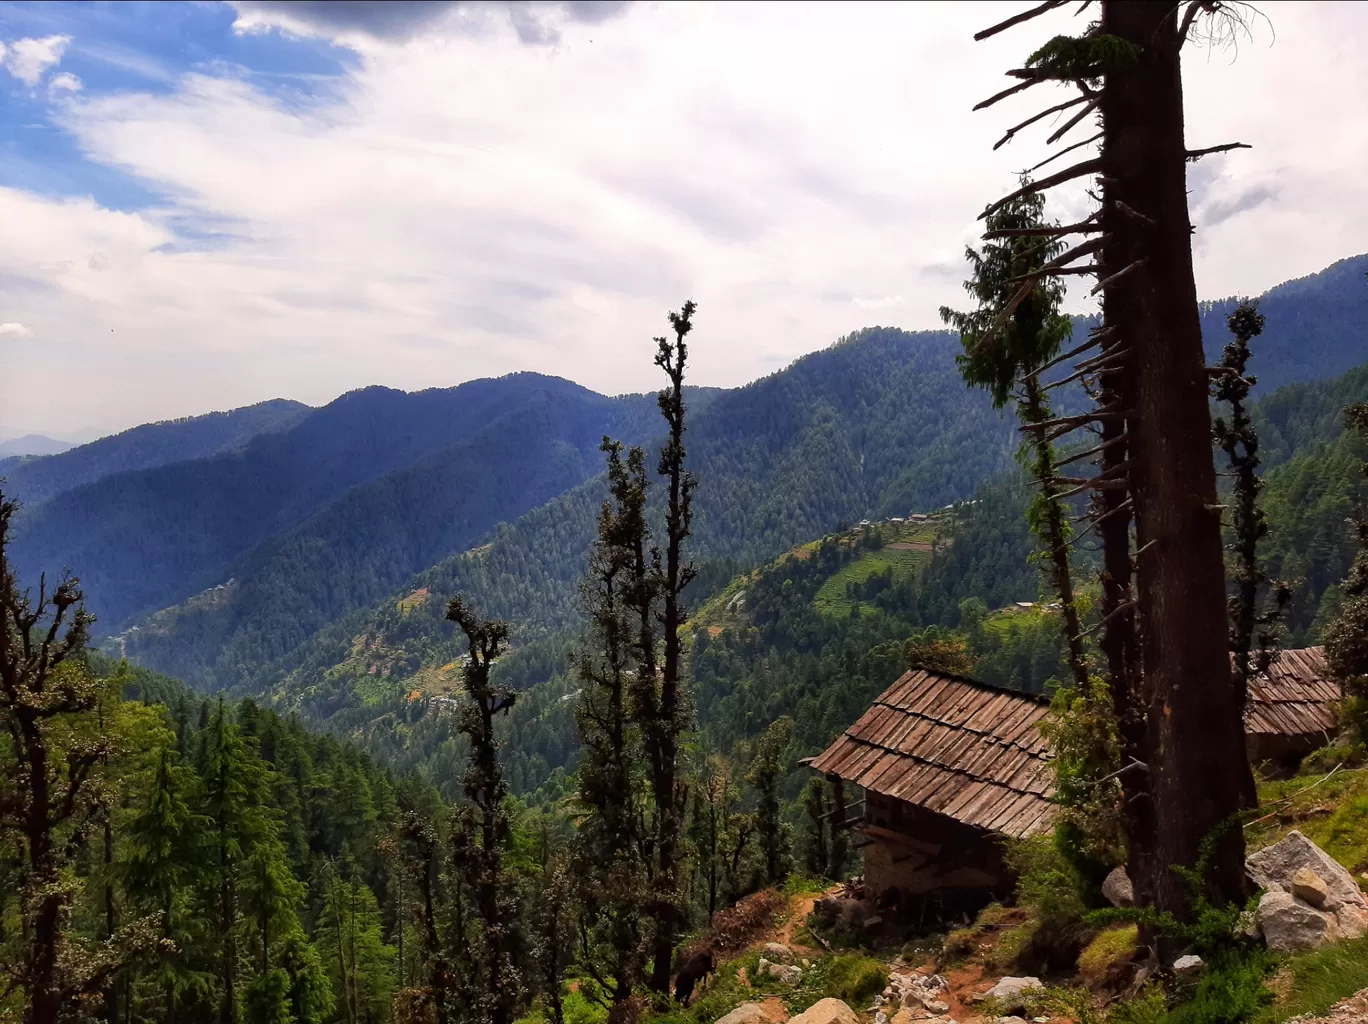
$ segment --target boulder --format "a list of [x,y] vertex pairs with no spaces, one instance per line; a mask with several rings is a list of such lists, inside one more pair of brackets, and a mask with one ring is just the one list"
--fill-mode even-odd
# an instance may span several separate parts
[[1133,884],[1123,866],[1117,866],[1105,877],[1101,888],[1102,894],[1114,907],[1129,907],[1134,906],[1135,900]]
[[914,1018],[912,1012],[906,1009],[899,1009],[890,1020],[890,1024],[913,1024]]
[[769,1018],[763,1007],[757,1003],[747,1003],[737,1007],[717,1021],[716,1024],[770,1024]]
[[1270,889],[1260,900],[1257,913],[1258,924],[1269,949],[1278,952],[1303,952],[1318,949],[1341,937],[1335,917],[1299,901],[1289,893],[1278,889]]
[[1204,962],[1200,957],[1193,954],[1189,954],[1180,957],[1175,960],[1172,967],[1175,974],[1183,978],[1193,977],[1201,973],[1204,967]]
[[923,1005],[928,1012],[937,1015],[942,1015],[949,1012],[949,1005],[943,1001],[935,998],[930,998],[925,1001]]
[[889,1018],[887,1014],[881,1010],[876,1012],[874,1018],[875,1024],[889,1024]]
[[1008,1012],[1024,1011],[1026,996],[1031,993],[1043,991],[1045,987],[1038,977],[1009,977],[1001,978],[984,996],[999,1001]]
[[766,956],[773,961],[786,964],[792,962],[793,958],[792,950],[787,946],[781,943],[775,942],[769,942],[764,945],[763,950]]
[[[1309,873],[1301,876],[1308,894],[1319,896],[1320,889],[1324,889],[1324,900],[1315,907],[1334,913],[1341,906],[1368,907],[1363,895],[1352,875],[1314,843],[1295,829],[1279,842],[1248,857],[1245,865],[1251,878],[1262,888],[1297,895],[1293,882],[1301,870]],[[1302,898],[1307,904],[1313,901]]]
[[844,1001],[830,997],[820,1000],[807,1010],[791,1018],[788,1024],[860,1024],[858,1016]]
[[1292,895],[1318,909],[1324,908],[1329,900],[1329,889],[1324,879],[1313,870],[1307,867],[1301,867],[1296,870],[1290,881],[1290,890]]
[[1348,939],[1359,938],[1368,933],[1368,906],[1358,906],[1346,903],[1335,909],[1335,918],[1343,938]]
[[769,977],[779,981],[784,984],[795,985],[801,980],[802,972],[800,968],[791,965],[771,962],[762,956],[757,963],[757,974],[762,977]]

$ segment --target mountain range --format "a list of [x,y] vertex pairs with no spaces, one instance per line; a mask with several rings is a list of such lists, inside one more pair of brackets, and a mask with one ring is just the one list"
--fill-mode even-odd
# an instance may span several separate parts
[[[101,636],[142,663],[208,689],[271,695],[326,719],[371,700],[391,700],[397,686],[449,648],[444,599],[464,592],[483,613],[509,619],[523,651],[508,670],[544,680],[578,621],[577,589],[602,494],[600,442],[604,435],[650,446],[662,433],[653,395],[603,396],[566,380],[524,373],[410,394],[376,386],[351,392],[318,409],[283,400],[182,420],[144,425],[55,455],[0,461],[6,492],[22,499],[12,555],[26,578],[68,567],[82,578]],[[930,510],[970,497],[1011,467],[1017,432],[980,392],[965,391],[955,363],[959,339],[948,332],[869,328],[743,388],[689,390],[689,461],[700,477],[692,551],[700,563],[699,596],[796,545],[860,520]],[[1368,353],[1368,255],[1273,289],[1259,299],[1268,326],[1254,345],[1266,455],[1284,463],[1325,440],[1344,400],[1364,383],[1351,373],[1333,387],[1304,383],[1345,374]],[[1202,304],[1207,350],[1219,353],[1234,298]],[[365,696],[376,677],[396,680]]]

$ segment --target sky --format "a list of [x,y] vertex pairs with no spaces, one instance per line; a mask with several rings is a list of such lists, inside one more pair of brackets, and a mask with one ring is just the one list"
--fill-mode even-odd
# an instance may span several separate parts
[[[609,394],[658,387],[651,341],[685,297],[699,302],[692,352],[694,383],[739,386],[866,325],[936,329],[939,306],[963,302],[964,246],[977,238],[976,215],[1044,154],[1045,127],[992,151],[1004,129],[1040,108],[1040,89],[975,114],[973,104],[1011,83],[1002,74],[1054,33],[1080,31],[1072,6],[979,44],[971,36],[1026,4],[933,4],[317,2],[243,1],[232,3],[1,3],[0,16],[0,438],[32,431],[77,441],[141,423],[286,397],[317,405],[371,383],[413,390],[528,369],[564,377]],[[1248,32],[1223,45],[1188,44],[1184,61],[1189,146],[1245,141],[1254,148],[1203,160],[1190,173],[1197,285],[1204,298],[1256,293],[1368,248],[1368,63],[1361,60],[1368,4],[1271,2],[1246,10]],[[1061,195],[1051,212],[1065,218],[1087,209],[1079,189]]]

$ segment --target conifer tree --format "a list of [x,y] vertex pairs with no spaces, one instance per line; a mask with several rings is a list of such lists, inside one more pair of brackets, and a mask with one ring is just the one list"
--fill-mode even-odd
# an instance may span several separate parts
[[[1359,549],[1343,586],[1344,599],[1334,620],[1325,630],[1325,649],[1329,669],[1344,687],[1351,719],[1361,740],[1368,740],[1368,504],[1357,510],[1354,523]],[[1356,404],[1345,410],[1346,426],[1368,439],[1368,404]],[[1364,461],[1363,472],[1368,476],[1368,461]]]
[[[236,1024],[241,1013],[243,906],[244,888],[257,890],[254,910],[265,913],[267,925],[276,911],[260,888],[264,885],[255,873],[244,872],[259,848],[277,842],[278,823],[269,811],[267,769],[246,743],[221,698],[204,735],[201,787],[201,811],[209,820],[209,889],[204,900],[215,925],[206,943],[216,949],[219,989],[218,1024]],[[258,999],[273,998],[274,982],[267,985]],[[269,969],[269,946],[264,957]],[[275,885],[274,878],[264,884]]]
[[[661,603],[659,622],[662,639],[659,688],[640,715],[655,807],[650,837],[654,855],[651,910],[655,928],[650,986],[658,992],[668,991],[675,949],[683,922],[683,900],[681,890],[681,838],[687,804],[687,789],[680,772],[680,739],[692,724],[693,709],[684,683],[681,633],[688,619],[682,595],[697,573],[694,565],[684,557],[684,544],[691,535],[694,474],[686,469],[684,382],[688,355],[687,339],[697,305],[691,300],[667,316],[675,337],[657,337],[655,364],[664,371],[670,383],[658,395],[658,405],[669,429],[656,471],[664,480],[666,491],[664,552],[653,551],[654,573]],[[653,657],[643,667],[655,668]]]
[[185,989],[203,984],[203,977],[190,966],[185,951],[199,936],[191,915],[190,896],[205,878],[203,837],[210,822],[190,806],[195,780],[193,772],[179,763],[174,749],[162,747],[149,798],[126,828],[128,852],[120,867],[123,884],[135,907],[143,913],[159,915],[162,950],[147,978],[162,997],[162,1021],[171,1024],[179,1019],[178,1002]]
[[[1193,0],[1184,5],[1155,0],[1102,0],[1099,19],[1078,36],[1056,36],[1010,73],[1015,83],[977,106],[989,106],[1046,82],[1071,86],[1078,94],[1010,128],[998,145],[1053,112],[1073,111],[1047,142],[1060,140],[1091,115],[1099,115],[1100,133],[1059,150],[1032,171],[1075,149],[1100,143],[1100,152],[1023,186],[985,209],[983,219],[1021,197],[1095,175],[1099,209],[1076,223],[1041,230],[1042,237],[1086,236],[1020,283],[1023,300],[1045,276],[1096,275],[1105,325],[1056,361],[1101,347],[1076,365],[1075,377],[1091,376],[1095,407],[1079,415],[1054,417],[1034,427],[1053,440],[1084,426],[1096,429],[1101,443],[1089,449],[1100,470],[1077,486],[1093,493],[1093,522],[1104,548],[1102,637],[1128,785],[1143,779],[1145,798],[1125,803],[1125,813],[1150,816],[1151,828],[1127,820],[1129,867],[1138,898],[1182,920],[1192,917],[1197,894],[1180,868],[1206,867],[1206,896],[1216,902],[1242,903],[1247,891],[1242,831],[1234,821],[1252,786],[1244,750],[1243,714],[1228,658],[1224,564],[1210,435],[1211,421],[1192,263],[1185,166],[1203,156],[1240,147],[1234,143],[1190,151],[1185,144],[1180,52],[1199,16],[1232,17],[1228,6]],[[1062,0],[1050,0],[977,34],[980,40],[1062,7]]]
[[588,641],[576,660],[582,691],[576,714],[582,747],[578,778],[579,823],[575,855],[581,902],[580,961],[614,1005],[626,1005],[640,981],[645,965],[647,932],[642,910],[647,896],[646,836],[639,790],[638,762],[642,760],[641,729],[634,720],[653,672],[654,616],[646,571],[646,474],[644,450],[635,447],[625,454],[623,444],[604,438],[609,494],[598,515],[598,532],[581,592],[589,623]]
[[466,636],[469,652],[463,675],[467,700],[463,707],[458,728],[470,741],[469,763],[461,783],[467,803],[459,809],[453,853],[453,868],[470,890],[478,926],[473,967],[478,971],[473,1017],[491,1024],[511,1024],[521,997],[522,982],[516,958],[519,940],[514,886],[504,870],[504,855],[511,833],[506,804],[508,792],[499,758],[499,745],[494,732],[494,716],[512,706],[516,696],[491,682],[490,673],[494,662],[507,650],[508,626],[501,621],[480,619],[458,595],[450,603],[446,615]]
[[786,717],[774,721],[755,742],[745,779],[756,791],[755,831],[763,861],[763,882],[767,885],[779,884],[788,874],[789,849],[781,816],[781,807],[778,789],[784,773],[783,755],[788,747],[793,731],[793,720]]
[[728,874],[729,856],[738,835],[749,837],[751,826],[739,809],[740,797],[732,766],[722,754],[714,754],[706,758],[692,788],[691,812],[689,834],[702,892],[701,902],[707,913],[709,922],[721,907],[723,898],[733,886]]
[[[1268,669],[1276,656],[1281,612],[1292,594],[1286,584],[1271,582],[1259,562],[1259,545],[1269,530],[1259,500],[1262,489],[1258,437],[1246,403],[1257,378],[1247,373],[1251,340],[1261,334],[1265,321],[1255,302],[1243,301],[1226,320],[1232,336],[1215,371],[1212,396],[1229,405],[1229,420],[1219,415],[1212,423],[1216,444],[1226,453],[1233,478],[1231,529],[1234,538],[1228,546],[1233,557],[1229,571],[1235,589],[1228,599],[1232,679],[1242,708],[1247,701],[1249,680]],[[1258,806],[1252,775],[1245,796],[1247,807]],[[1261,607],[1270,588],[1272,601],[1266,609]]]

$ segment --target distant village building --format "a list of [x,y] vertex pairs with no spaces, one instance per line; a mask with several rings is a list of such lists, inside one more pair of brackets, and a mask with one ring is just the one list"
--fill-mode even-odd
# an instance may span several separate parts
[[[1051,753],[1038,726],[1049,710],[1045,698],[923,669],[911,669],[880,695],[858,721],[809,762],[811,769],[841,780],[847,793],[855,787],[854,806],[847,809],[846,822],[863,838],[864,883],[876,893],[918,896],[959,892],[969,904],[1006,891],[1012,882],[1003,860],[1001,837],[1024,838],[1049,831],[1055,814]],[[1326,678],[1323,649],[1284,651],[1269,673],[1251,681],[1245,718],[1251,762],[1289,765],[1333,738],[1340,690]]]

